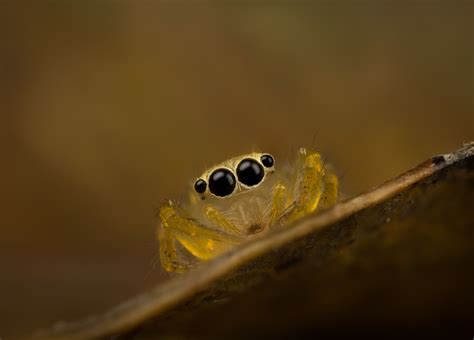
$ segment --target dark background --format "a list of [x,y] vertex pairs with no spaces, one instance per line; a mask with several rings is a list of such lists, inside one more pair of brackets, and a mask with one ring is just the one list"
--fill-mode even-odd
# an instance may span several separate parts
[[190,181],[209,165],[256,148],[273,153],[282,162],[300,146],[316,146],[338,170],[345,195],[353,195],[381,183],[434,154],[454,150],[474,137],[474,25],[474,1],[348,1],[316,2],[229,2],[223,5],[216,2],[82,1],[0,2],[0,113],[1,189],[0,220],[0,337],[23,333],[61,319],[72,319],[100,312],[170,277],[156,265],[157,243],[155,239],[157,203],[164,197],[176,198],[187,190]]

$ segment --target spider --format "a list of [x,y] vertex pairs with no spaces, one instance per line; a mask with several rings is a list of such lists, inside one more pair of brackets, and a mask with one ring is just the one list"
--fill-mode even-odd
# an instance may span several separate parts
[[291,164],[277,168],[274,157],[267,153],[252,153],[232,158],[210,168],[194,181],[188,202],[180,205],[168,199],[159,209],[160,225],[158,231],[161,264],[166,271],[177,272],[184,272],[195,266],[201,261],[209,260],[225,252],[255,235],[281,225],[285,225],[318,209],[332,205],[336,202],[338,193],[338,180],[335,174],[325,165],[320,154],[300,147],[295,161]]

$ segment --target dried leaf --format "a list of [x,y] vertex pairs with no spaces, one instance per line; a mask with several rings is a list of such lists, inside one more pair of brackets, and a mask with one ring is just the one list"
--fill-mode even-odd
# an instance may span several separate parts
[[104,314],[81,322],[58,324],[53,329],[39,332],[35,336],[40,338],[63,339],[101,338],[115,335],[119,338],[147,339],[159,336],[176,338],[257,336],[262,335],[286,336],[384,332],[407,332],[416,330],[424,335],[441,331],[456,332],[467,330],[474,321],[474,293],[474,258],[472,248],[474,241],[474,143],[453,153],[435,157],[370,191],[339,204],[326,211],[308,217],[283,230],[277,230],[243,245],[189,273],[176,277]]

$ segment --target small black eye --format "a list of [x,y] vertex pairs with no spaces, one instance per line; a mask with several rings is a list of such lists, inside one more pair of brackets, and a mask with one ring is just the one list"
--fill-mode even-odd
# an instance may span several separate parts
[[264,169],[256,160],[248,158],[243,160],[238,164],[237,169],[237,176],[240,182],[247,186],[252,186],[256,185],[261,182],[264,176]]
[[202,179],[199,179],[195,182],[194,187],[194,188],[196,192],[201,194],[205,192],[207,186],[206,182]]
[[210,176],[209,181],[209,189],[211,193],[215,195],[220,197],[224,197],[230,195],[234,190],[236,183],[235,177],[230,170],[222,168],[223,169],[218,169],[213,172]]
[[267,154],[266,155],[262,155],[261,158],[260,158],[263,165],[268,168],[272,167],[274,164],[274,160],[272,156]]

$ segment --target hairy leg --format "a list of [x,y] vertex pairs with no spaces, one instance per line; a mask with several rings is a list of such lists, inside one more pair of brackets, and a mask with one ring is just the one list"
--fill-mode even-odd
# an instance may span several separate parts
[[189,270],[191,266],[190,264],[184,263],[178,259],[176,245],[172,233],[170,233],[168,229],[162,225],[158,233],[158,237],[160,248],[160,258],[161,264],[164,269],[169,272],[176,272],[181,273],[185,272]]
[[178,207],[174,205],[172,201],[167,201],[160,209],[159,213],[162,223],[162,238],[160,242],[162,245],[160,252],[165,261],[170,261],[178,262],[176,249],[174,244],[177,239],[192,255],[201,260],[208,260],[228,250],[242,241],[240,237],[209,228],[196,222],[192,219],[185,217]]
[[294,206],[289,215],[288,221],[292,221],[301,217],[315,210],[319,205],[324,189],[324,185],[325,169],[324,164],[319,153],[311,151],[301,148],[299,151],[298,168],[296,177]]
[[223,231],[234,235],[238,235],[241,233],[239,229],[230,221],[216,208],[212,206],[208,205],[203,208],[203,211],[205,215],[209,220],[215,224]]
[[284,184],[277,182],[273,188],[273,196],[270,211],[270,220],[269,225],[272,226],[278,223],[287,205],[287,190]]
[[320,201],[319,208],[329,207],[329,206],[333,205],[337,202],[339,181],[336,175],[330,171],[326,170],[326,174],[323,179],[324,185],[324,191]]

